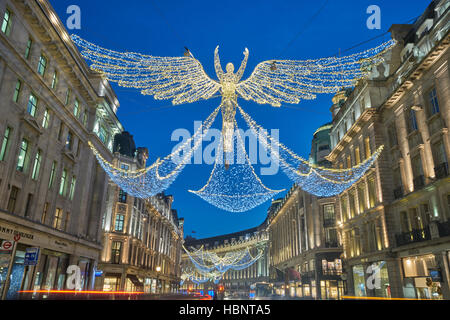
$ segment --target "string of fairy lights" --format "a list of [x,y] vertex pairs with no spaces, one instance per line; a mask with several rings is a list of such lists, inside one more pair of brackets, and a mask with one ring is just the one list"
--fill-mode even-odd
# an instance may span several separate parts
[[196,250],[190,251],[183,246],[184,249],[194,267],[193,269],[187,266],[183,269],[182,282],[189,280],[198,284],[210,281],[217,283],[223,278],[223,276],[227,271],[232,270],[237,271],[247,269],[260,259],[263,253],[262,249],[257,249],[257,255],[252,255],[249,247],[242,250],[230,251],[221,256],[214,252],[205,250],[203,246]]
[[351,168],[343,169],[336,169],[317,166],[310,163],[296,154],[287,147],[269,135],[265,129],[260,126],[238,105],[238,110],[254,135],[258,136],[260,141],[266,149],[270,151],[273,160],[278,161],[284,173],[295,183],[304,190],[316,196],[325,197],[333,196],[341,193],[350,187],[364,176],[380,155],[384,147],[382,146],[363,162]]
[[[200,62],[187,50],[185,57],[157,57],[130,52],[119,52],[103,48],[73,35],[72,39],[81,49],[82,56],[92,63],[91,68],[103,74],[106,79],[124,87],[140,89],[143,95],[153,95],[155,99],[169,99],[175,105],[210,99],[218,92],[222,97],[222,102],[208,118],[194,136],[169,155],[144,169],[135,171],[124,171],[103,159],[98,151],[90,144],[99,162],[114,182],[127,192],[136,197],[147,198],[163,191],[171,185],[198,148],[220,111],[222,111],[222,135],[212,172],[205,186],[197,191],[190,191],[216,207],[232,212],[242,212],[247,211],[265,202],[281,191],[267,188],[256,174],[245,150],[236,122],[237,109],[253,133],[270,153],[273,160],[278,161],[285,174],[305,191],[317,196],[331,196],[341,193],[359,180],[376,161],[381,152],[382,147],[362,163],[352,168],[344,169],[333,169],[314,166],[274,139],[238,105],[238,98],[278,107],[283,103],[297,104],[303,99],[315,99],[317,94],[337,92],[344,87],[354,86],[356,82],[369,76],[374,68],[385,61],[385,55],[397,43],[393,40],[362,52],[343,57],[333,57],[310,60],[269,60],[258,64],[249,78],[241,82],[249,56],[248,48],[244,52],[244,59],[236,74],[232,63],[227,64],[225,73],[222,69],[217,46],[214,56],[214,64],[218,80],[211,79],[205,72]],[[184,148],[192,145],[194,140],[194,147],[183,153]]]

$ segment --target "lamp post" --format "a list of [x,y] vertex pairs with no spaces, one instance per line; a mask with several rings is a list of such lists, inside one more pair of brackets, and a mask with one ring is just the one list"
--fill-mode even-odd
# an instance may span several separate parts
[[[157,293],[158,293],[160,286],[160,284],[159,275],[161,271],[161,267],[159,266],[156,267],[157,277],[157,289],[158,289]],[[161,293],[160,291],[159,293]]]

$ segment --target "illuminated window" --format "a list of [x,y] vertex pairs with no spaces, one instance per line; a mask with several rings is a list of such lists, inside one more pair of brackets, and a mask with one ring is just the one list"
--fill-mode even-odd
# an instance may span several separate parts
[[357,147],[355,149],[355,157],[356,165],[359,165],[361,162],[360,153],[360,149],[361,148]]
[[79,115],[79,103],[78,99],[75,99],[73,113],[77,118]]
[[52,79],[51,88],[54,89],[55,89],[58,83],[58,74],[56,70],[55,70],[53,74]]
[[118,201],[122,203],[126,203],[127,201],[127,193],[121,189],[119,191],[119,199]]
[[120,263],[122,244],[122,242],[118,241],[113,241],[112,243],[111,262],[115,264],[119,264]]
[[375,180],[374,178],[370,178],[369,180],[368,178],[368,182],[369,200],[370,208],[372,208],[375,206],[376,202],[376,191]]
[[349,154],[347,157],[347,168],[351,168],[352,166],[351,160],[351,156]]
[[1,31],[8,36],[9,36],[11,30],[12,18],[12,14],[7,8],[4,15],[4,18],[2,24]]
[[38,150],[35,157],[34,162],[32,174],[32,178],[33,180],[37,180],[39,176],[40,168],[42,159],[41,150]]
[[0,151],[0,161],[4,161],[4,160],[6,157],[9,145],[9,140],[11,132],[12,129],[9,127],[7,127],[4,135],[2,145]]
[[42,125],[43,128],[47,129],[49,125],[50,119],[50,112],[48,108],[46,108],[44,114]]
[[44,207],[41,218],[41,223],[44,224],[45,224],[47,215],[48,214],[49,204],[50,206],[49,202],[46,202],[44,205]]
[[65,168],[62,173],[60,184],[59,193],[60,195],[64,195],[65,194],[67,175],[67,171]]
[[69,195],[69,199],[72,200],[73,200],[74,196],[75,189],[76,183],[76,176],[73,176],[71,181]]
[[23,172],[25,171],[25,167],[28,159],[28,154],[29,142],[25,139],[23,139],[20,145],[20,147],[18,161],[16,169],[21,172]]
[[15,88],[13,97],[13,101],[17,103],[19,99],[21,91],[22,86],[22,82],[19,80],[17,80]]
[[37,109],[37,106],[38,100],[34,94],[31,94],[29,98],[27,109],[27,112],[33,117],[35,117]]
[[66,139],[66,147],[68,150],[72,150],[73,144],[73,135],[71,131],[69,131]]
[[119,232],[123,232],[124,228],[124,222],[125,216],[122,214],[118,214],[116,215],[115,224],[115,231]]
[[370,144],[370,138],[368,137],[366,138],[365,139],[365,153],[366,159],[370,158],[371,154],[372,154]]
[[61,230],[62,226],[63,218],[63,210],[60,208],[56,208],[53,224],[53,228],[58,229],[56,230]]
[[40,57],[38,64],[38,68],[37,72],[42,76],[44,76],[46,71],[47,65],[48,62],[46,57],[42,54]]

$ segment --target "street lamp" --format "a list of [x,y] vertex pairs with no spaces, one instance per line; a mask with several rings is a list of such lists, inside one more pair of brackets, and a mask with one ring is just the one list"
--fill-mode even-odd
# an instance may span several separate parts
[[[161,271],[161,267],[159,266],[156,267],[157,277],[157,288],[159,292],[160,290],[160,284],[159,275]],[[161,293],[160,291],[159,293]]]

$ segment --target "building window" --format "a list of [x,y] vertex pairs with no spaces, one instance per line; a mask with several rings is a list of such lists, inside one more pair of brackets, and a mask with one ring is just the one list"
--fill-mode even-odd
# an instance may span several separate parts
[[79,102],[76,98],[74,102],[74,106],[73,113],[76,118],[77,117],[79,116]]
[[63,211],[61,208],[57,208],[55,212],[55,214],[53,224],[53,228],[59,230],[61,230],[62,226],[63,218]]
[[107,132],[104,126],[100,126],[99,131],[99,137],[102,142],[105,143],[107,142],[107,136],[108,138]]
[[351,168],[352,166],[351,160],[351,156],[349,154],[347,157],[347,168]]
[[50,205],[49,202],[46,202],[44,205],[44,207],[41,218],[41,223],[44,224],[45,224],[48,212],[49,206]]
[[361,183],[358,187],[358,194],[359,212],[360,214],[364,212],[365,210],[365,205],[366,207],[365,200],[365,187],[364,183]]
[[25,59],[27,59],[28,60],[30,56],[31,51],[33,42],[31,38],[29,38],[27,44],[25,52]]
[[20,146],[18,161],[16,169],[21,172],[24,172],[28,159],[28,152],[29,142],[25,139],[23,139]]
[[60,184],[59,193],[60,195],[64,196],[66,191],[66,185],[67,175],[67,171],[65,168],[62,173]]
[[53,74],[52,79],[51,88],[54,89],[55,89],[58,83],[58,72],[55,70]]
[[67,232],[68,230],[70,219],[70,213],[68,212],[67,211],[65,216],[64,223],[64,228],[63,230]]
[[334,225],[335,223],[335,214],[334,205],[332,204],[328,204],[323,206],[323,210],[324,220],[325,225]]
[[21,91],[22,86],[22,82],[19,80],[17,80],[15,88],[13,97],[13,101],[17,103],[19,99]]
[[27,107],[27,112],[33,117],[35,117],[37,109],[37,106],[38,100],[34,94],[31,94],[29,98],[28,106]]
[[418,128],[416,116],[415,111],[411,108],[409,112],[409,124],[410,132],[412,132],[418,130]]
[[435,88],[431,90],[429,94],[429,115],[431,116],[435,114],[440,112],[439,103],[436,90]]
[[368,137],[366,137],[364,143],[365,141],[365,155],[366,159],[369,159],[370,158],[372,153],[371,151],[370,142],[370,138]]
[[356,165],[359,165],[361,162],[360,152],[360,148],[358,147],[356,147],[355,150],[355,157]]
[[48,108],[46,108],[44,112],[43,120],[42,125],[43,128],[46,129],[49,127],[50,117],[50,112]]
[[3,33],[7,35],[8,36],[10,35],[12,20],[12,12],[7,9],[6,9],[3,20],[1,29]]
[[83,119],[82,121],[84,126],[86,127],[88,123],[88,116],[87,109],[85,109],[83,115]]
[[66,147],[68,150],[72,150],[73,142],[73,135],[71,131],[69,131],[66,139]]
[[125,164],[121,164],[121,169],[125,171],[128,171],[129,169],[129,165]]
[[12,129],[9,127],[7,127],[4,135],[2,145],[0,151],[0,161],[4,161],[4,160],[6,157],[9,145],[10,134],[11,134]]
[[128,202],[127,201],[127,193],[125,192],[121,189],[119,191],[119,202],[124,203]]
[[15,212],[18,195],[20,190],[17,187],[13,186],[11,188],[10,196],[8,201],[7,210],[8,212],[13,213]]
[[25,210],[24,216],[27,217],[29,217],[30,213],[30,209],[33,197],[33,195],[32,194],[28,194]]
[[115,224],[115,231],[119,232],[123,232],[124,230],[124,222],[125,216],[122,214],[118,214],[116,215]]
[[355,193],[353,190],[349,192],[349,202],[350,214],[349,218],[352,219],[355,217],[356,213],[356,205],[355,200],[356,202]]
[[34,162],[32,174],[32,178],[33,180],[37,180],[39,176],[40,168],[42,159],[41,150],[38,150],[35,157]]
[[42,76],[44,76],[46,71],[47,65],[47,58],[42,54],[41,54],[38,65],[38,69],[37,72]]
[[71,181],[69,195],[69,199],[72,200],[73,200],[74,196],[75,189],[76,185],[76,176],[73,176]]
[[72,89],[68,88],[66,93],[65,104],[66,105],[68,105],[70,100],[71,94],[71,90]]
[[376,201],[376,191],[375,180],[374,178],[370,178],[369,180],[368,178],[368,182],[369,200],[370,208],[371,208],[375,207]]
[[55,160],[52,164],[52,166],[49,182],[49,189],[53,187],[54,180],[56,171],[57,162]]
[[118,241],[113,241],[112,244],[112,248],[111,259],[112,263],[117,264],[121,263],[120,262],[122,245],[122,242]]

